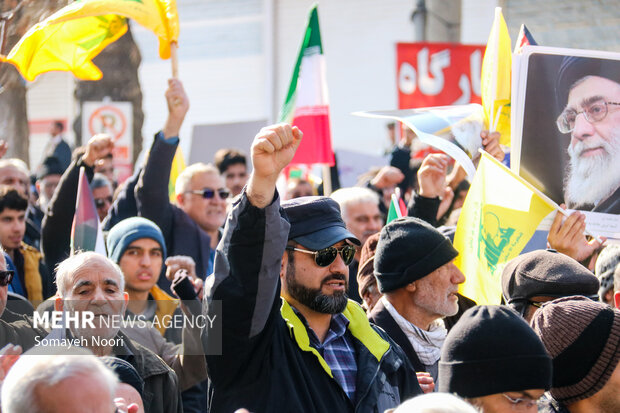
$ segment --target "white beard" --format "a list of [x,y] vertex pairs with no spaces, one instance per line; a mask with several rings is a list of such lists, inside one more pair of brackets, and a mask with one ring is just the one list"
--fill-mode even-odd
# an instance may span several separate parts
[[[565,200],[570,208],[586,204],[596,205],[611,195],[620,185],[620,131],[612,134],[610,141],[599,138],[588,138],[584,141],[579,141],[573,146],[569,145],[568,152],[570,159],[570,167],[564,185]],[[578,155],[588,148],[603,147],[604,153],[581,159]]]

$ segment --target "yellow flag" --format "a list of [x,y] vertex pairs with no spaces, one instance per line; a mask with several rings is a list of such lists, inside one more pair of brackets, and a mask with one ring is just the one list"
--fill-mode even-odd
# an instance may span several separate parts
[[127,22],[125,18],[117,15],[103,15],[99,16],[73,20],[63,23],[51,25],[46,20],[35,25],[26,33],[3,60],[10,62],[16,66],[25,79],[32,82],[39,74],[51,71],[70,71],[78,78],[84,80],[97,80],[102,78],[102,72],[93,64],[92,59],[100,53],[106,46],[120,38],[127,30]]
[[172,163],[169,181],[169,198],[171,202],[176,202],[175,186],[177,178],[186,167],[186,165],[182,151],[178,146]]
[[554,205],[541,197],[524,180],[486,153],[483,153],[475,176],[460,215],[454,239],[454,246],[460,252],[454,263],[466,275],[466,282],[459,287],[460,293],[474,300],[479,304],[499,304],[501,297],[501,274],[506,262],[518,255],[530,239],[543,218],[555,209]]
[[179,32],[179,21],[176,4],[176,0],[83,0],[71,3],[49,18],[49,23],[51,24],[73,19],[108,14],[117,14],[131,19],[154,33],[159,39],[159,54],[162,59],[169,59],[171,42],[178,42]]
[[481,78],[481,98],[490,131],[497,131],[501,133],[500,144],[510,146],[510,121],[511,75],[512,56],[511,51],[511,43],[507,27],[500,8],[495,8],[495,17],[483,58]]
[[178,42],[179,30],[179,23],[175,0],[83,0],[74,2],[61,9],[43,21],[32,27],[13,48],[7,56],[0,59],[13,63],[27,80],[32,81],[41,73],[57,70],[70,71],[78,78],[84,80],[99,80],[102,76],[101,71],[92,63],[92,59],[108,45],[122,36],[127,30],[126,18],[130,18],[151,31],[159,38],[159,54],[162,59],[170,58],[170,42]]

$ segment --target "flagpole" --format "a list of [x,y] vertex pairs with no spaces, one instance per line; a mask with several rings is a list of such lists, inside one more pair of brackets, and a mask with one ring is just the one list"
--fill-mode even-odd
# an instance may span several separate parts
[[175,79],[179,78],[178,77],[178,65],[177,46],[178,48],[177,42],[171,42],[170,45],[171,58],[172,72],[172,77]]
[[330,166],[328,165],[323,165],[322,171],[323,175],[322,184],[323,182],[323,195],[326,196],[330,196],[332,192],[331,171]]
[[[568,218],[571,214],[568,212],[539,190],[523,178],[520,176],[483,150],[479,149],[481,155],[495,163],[497,165],[505,169],[505,171],[516,178],[529,189],[537,195],[544,201],[549,205],[554,208],[561,213]],[[592,237],[597,241],[602,244],[603,242],[598,236],[594,235],[586,229],[584,233]]]

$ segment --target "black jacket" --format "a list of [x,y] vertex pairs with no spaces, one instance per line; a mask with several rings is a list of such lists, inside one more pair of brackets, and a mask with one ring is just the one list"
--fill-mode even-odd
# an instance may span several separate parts
[[85,168],[85,175],[90,183],[94,175],[94,169],[83,163],[81,157],[72,162],[68,169],[63,174],[50,203],[42,224],[41,235],[41,251],[45,258],[45,262],[48,268],[50,274],[55,274],[55,268],[57,264],[70,256],[71,233],[71,228],[74,217],[79,179],[80,170],[81,166]]
[[[148,159],[141,173],[135,188],[135,199],[139,215],[153,221],[162,231],[166,245],[168,256],[183,255],[192,257],[196,264],[196,272],[199,277],[204,278],[208,275],[207,271],[210,251],[210,237],[204,230],[183,211],[169,202],[168,185],[172,163],[178,144],[178,139],[172,139],[164,140],[161,131],[155,138],[149,153]],[[170,283],[165,276],[165,269],[163,269],[157,284],[165,291],[170,294]]]
[[318,351],[309,345],[308,331],[287,302],[280,298],[279,275],[282,255],[288,238],[289,224],[280,213],[278,199],[264,209],[254,208],[243,193],[228,218],[223,237],[218,246],[215,263],[215,276],[208,280],[207,295],[204,301],[206,315],[219,317],[221,333],[215,329],[205,329],[203,339],[207,356],[208,373],[210,378],[209,407],[211,413],[228,412],[244,407],[253,412],[380,412],[398,405],[405,400],[421,393],[414,370],[399,347],[394,344],[384,332],[369,323],[359,304],[350,301],[343,313],[350,321],[348,328],[356,347],[357,369],[356,400],[351,401],[332,376],[330,368]]

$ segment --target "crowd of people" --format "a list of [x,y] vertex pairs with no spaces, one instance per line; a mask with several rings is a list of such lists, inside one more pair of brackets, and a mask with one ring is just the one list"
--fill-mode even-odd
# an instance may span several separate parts
[[[458,293],[467,276],[453,263],[459,253],[452,245],[456,222],[468,187],[463,170],[442,153],[430,153],[420,162],[412,162],[410,133],[392,149],[392,164],[369,172],[355,187],[339,188],[326,197],[315,183],[301,178],[290,179],[286,190],[279,194],[276,183],[305,136],[299,128],[283,123],[262,128],[253,140],[250,159],[235,149],[218,150],[213,163],[190,164],[176,179],[174,202],[170,201],[168,183],[182,123],[190,105],[180,80],[172,79],[166,92],[168,119],[155,137],[146,159],[125,182],[115,182],[110,136],[94,135],[84,147],[76,149],[67,163],[62,123],[54,123],[52,138],[33,177],[20,159],[0,159],[0,347],[1,408],[3,413],[68,412],[474,412],[620,412],[620,247],[586,239],[582,215],[577,212],[564,221],[558,213],[549,235],[549,249],[525,253],[507,263],[501,275],[503,305],[481,305]],[[72,251],[71,234],[81,169],[88,179],[105,238],[106,251]],[[482,147],[499,161],[505,157],[497,133],[484,132],[480,136]],[[393,193],[407,204],[406,216],[385,223]],[[90,323],[77,322],[88,312]]]

